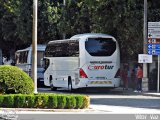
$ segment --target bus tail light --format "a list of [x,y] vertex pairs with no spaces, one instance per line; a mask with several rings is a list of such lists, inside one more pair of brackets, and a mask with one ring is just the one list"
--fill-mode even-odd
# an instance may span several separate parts
[[82,68],[80,68],[79,72],[80,78],[88,78],[86,74]]
[[115,78],[120,78],[120,69],[118,69],[115,75]]

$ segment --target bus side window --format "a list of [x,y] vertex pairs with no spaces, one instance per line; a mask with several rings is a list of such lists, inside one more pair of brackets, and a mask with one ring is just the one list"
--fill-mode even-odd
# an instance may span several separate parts
[[42,65],[45,71],[47,68],[48,68],[50,63],[49,64],[49,59],[45,58],[42,58]]

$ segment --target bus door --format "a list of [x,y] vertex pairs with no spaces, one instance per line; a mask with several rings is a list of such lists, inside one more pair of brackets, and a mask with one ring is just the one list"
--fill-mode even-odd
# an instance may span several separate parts
[[44,72],[43,63],[42,64],[43,61],[42,60],[44,56],[44,51],[37,51],[37,79],[40,81],[44,81],[44,74],[43,76]]

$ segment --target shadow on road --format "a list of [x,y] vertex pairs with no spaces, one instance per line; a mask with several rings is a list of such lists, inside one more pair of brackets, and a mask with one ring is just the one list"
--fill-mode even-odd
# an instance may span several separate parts
[[129,96],[132,95],[130,96],[135,95],[141,95],[141,93],[134,93],[133,90],[129,89],[130,90],[123,90],[123,88],[117,88],[113,89],[109,88],[82,88],[71,91],[70,91],[67,89],[63,88],[59,88],[55,91],[51,91],[51,89],[49,88],[38,88],[38,90],[39,92],[54,93],[70,94],[79,94],[94,95],[127,95]]

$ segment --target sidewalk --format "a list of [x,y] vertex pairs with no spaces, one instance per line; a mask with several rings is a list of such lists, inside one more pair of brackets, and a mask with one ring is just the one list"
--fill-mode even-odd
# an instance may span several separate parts
[[44,114],[44,113],[48,114],[52,114],[55,113],[53,114],[61,113],[59,114],[64,113],[68,114],[73,113],[90,113],[95,112],[97,111],[93,109],[89,107],[90,108],[82,109],[49,109],[33,108],[0,108],[0,115],[3,114]]
[[147,96],[160,97],[160,92],[152,91],[148,91],[138,92],[134,92],[134,90],[130,88],[127,90],[123,90],[123,88],[119,87],[120,88],[116,88],[115,91],[120,91],[123,93],[121,94],[128,95],[140,95]]

